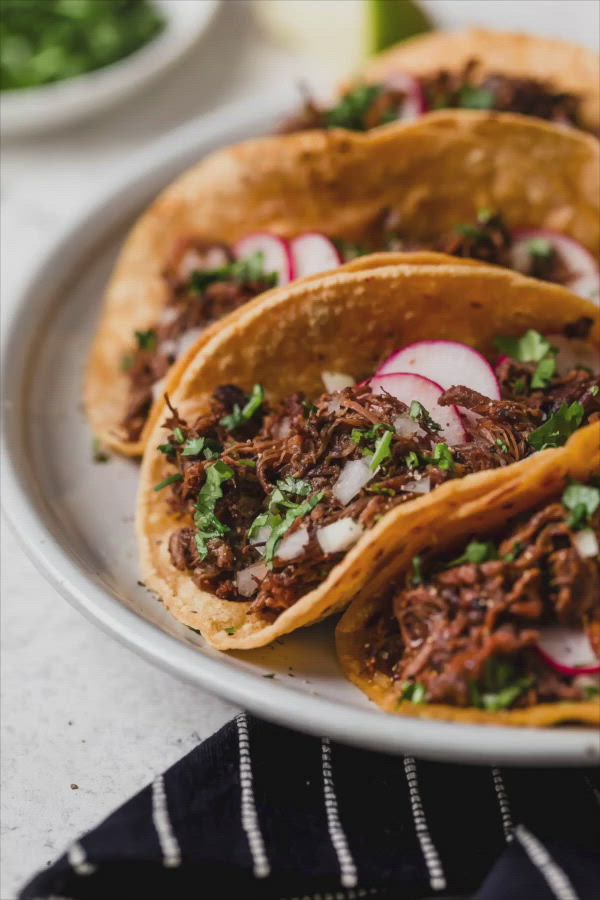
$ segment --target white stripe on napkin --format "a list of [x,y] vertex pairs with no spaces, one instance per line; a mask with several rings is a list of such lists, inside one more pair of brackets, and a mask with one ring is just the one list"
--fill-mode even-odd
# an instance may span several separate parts
[[271,871],[258,818],[253,789],[253,781],[247,721],[246,713],[241,713],[236,718],[238,733],[239,757],[239,770],[241,790],[241,820],[243,829],[246,834],[253,862],[253,871],[256,878],[268,877]]
[[404,765],[408,786],[415,829],[421,848],[429,876],[431,889],[436,891],[446,889],[446,880],[441,860],[429,833],[418,786],[418,780],[416,764],[413,757],[404,757]]
[[357,870],[343,829],[340,820],[331,762],[331,746],[328,738],[322,738],[321,744],[322,752],[322,767],[325,805],[329,835],[337,857],[340,870],[341,884],[345,887],[351,888],[357,885]]

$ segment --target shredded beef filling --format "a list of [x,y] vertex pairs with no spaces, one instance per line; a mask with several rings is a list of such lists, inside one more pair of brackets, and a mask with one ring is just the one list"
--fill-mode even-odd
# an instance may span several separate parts
[[[479,563],[460,563],[460,559],[422,560],[418,575],[408,574],[406,586],[393,590],[370,626],[370,639],[364,650],[366,673],[384,672],[394,680],[400,698],[421,702],[490,708],[526,707],[545,702],[583,700],[589,695],[590,684],[555,672],[535,650],[541,627],[556,625],[585,629],[596,654],[600,657],[600,571],[597,558],[582,557],[575,546],[569,511],[558,501],[515,523],[497,545],[497,558]],[[596,513],[589,525],[600,539],[600,512]]]
[[[527,440],[565,400],[579,399],[586,408],[585,421],[598,416],[600,405],[591,375],[578,369],[563,378],[556,376],[550,388],[513,398],[510,387],[514,372],[508,367],[501,375],[506,399],[495,402],[461,385],[444,392],[442,404],[457,404],[477,415],[467,416],[468,441],[450,448],[442,441],[435,422],[417,413],[389,394],[373,394],[367,385],[348,388],[334,394],[324,394],[314,405],[298,394],[271,408],[264,399],[248,414],[249,397],[234,386],[223,386],[213,394],[208,411],[191,424],[174,412],[166,424],[170,439],[161,449],[179,479],[168,486],[169,503],[174,514],[185,520],[170,538],[171,561],[178,569],[189,572],[198,586],[230,601],[251,600],[253,612],[272,619],[321,582],[348,549],[325,552],[318,537],[323,527],[349,518],[359,532],[373,526],[388,510],[452,478],[509,464],[534,452]],[[205,513],[203,487],[216,458],[222,468],[221,494],[216,500],[207,524],[201,524],[202,538],[190,524],[199,508]],[[349,463],[363,470],[379,457],[367,482],[342,502],[337,482]],[[248,566],[264,565],[253,590],[241,592],[238,577]],[[286,539],[298,532],[298,545],[288,559],[283,552]],[[285,518],[287,523],[271,550],[268,539]]]
[[[517,78],[495,73],[484,76],[478,60],[471,60],[459,71],[441,70],[431,76],[419,78],[419,82],[427,110],[455,108],[479,109],[518,113],[543,119],[562,125],[582,128],[580,98],[573,94],[555,91],[551,83],[528,78]],[[385,84],[362,85],[344,95],[336,107],[322,108],[309,97],[305,98],[302,110],[283,124],[281,131],[287,133],[303,130],[336,127],[365,131],[394,121],[400,116],[406,96],[403,92]]]
[[[135,441],[139,439],[155,398],[156,384],[161,381],[181,353],[180,340],[187,333],[196,334],[272,286],[273,282],[268,277],[243,280],[228,275],[226,269],[235,261],[231,249],[224,245],[205,245],[183,241],[173,254],[173,259],[163,276],[168,292],[168,300],[160,320],[146,332],[138,336],[138,346],[124,361],[129,381],[128,406],[121,425],[128,441]],[[222,270],[223,277],[202,285],[201,273]]]

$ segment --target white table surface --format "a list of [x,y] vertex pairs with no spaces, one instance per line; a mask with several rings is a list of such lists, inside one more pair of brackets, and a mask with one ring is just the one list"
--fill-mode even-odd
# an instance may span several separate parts
[[[1,680],[2,700],[2,860],[0,900],[12,900],[26,878],[55,859],[69,841],[112,811],[116,806],[228,720],[235,708],[211,695],[181,683],[137,657],[91,625],[65,603],[34,569],[4,522],[2,530]],[[78,128],[3,146],[1,177],[2,303],[4,312],[11,307],[30,266],[58,230],[69,222],[83,205],[113,179],[119,166],[157,137],[181,123],[233,99],[248,98],[280,82],[306,76],[306,62],[269,45],[253,26],[246,0],[228,0],[203,41],[170,75],[126,106]],[[443,24],[477,23],[553,34],[593,45],[599,30],[597,0],[490,0],[429,0],[428,5]]]

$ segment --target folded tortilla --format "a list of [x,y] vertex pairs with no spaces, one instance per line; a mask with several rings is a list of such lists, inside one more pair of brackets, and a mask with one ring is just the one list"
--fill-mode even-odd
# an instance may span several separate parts
[[[508,519],[551,501],[560,494],[571,479],[584,481],[600,469],[600,423],[596,423],[574,434],[564,447],[539,453],[522,464],[487,473],[481,480],[482,491],[474,495],[468,477],[456,483],[452,495],[442,496],[440,491],[434,493],[429,510],[423,504],[417,516],[411,519],[409,507],[399,507],[397,526],[403,530],[404,542],[396,548],[395,575],[399,579],[411,564],[412,558],[427,548],[440,553],[462,547],[472,537],[482,540],[504,526]],[[590,701],[545,703],[526,708],[491,711],[440,704],[400,702],[391,678],[383,672],[369,673],[365,665],[365,651],[389,580],[376,575],[366,591],[353,602],[341,619],[336,630],[336,645],[339,661],[345,675],[385,711],[400,715],[463,722],[523,726],[548,726],[568,721],[600,725],[600,705],[596,698]],[[522,477],[516,477],[513,470],[522,465]]]
[[477,60],[484,74],[501,74],[509,77],[534,79],[538,81],[551,83],[558,92],[573,94],[581,98],[581,111],[583,123],[588,130],[597,132],[600,127],[600,58],[596,52],[560,40],[531,35],[470,29],[456,32],[434,32],[417,36],[389,49],[370,60],[361,72],[361,79],[371,83],[385,81],[393,72],[405,72],[417,77],[432,75],[441,70],[459,71],[472,60]]
[[[322,394],[322,371],[342,372],[361,380],[396,348],[424,339],[447,339],[463,342],[492,355],[494,337],[536,329],[543,333],[555,333],[583,317],[596,321],[589,340],[597,340],[600,330],[596,307],[559,286],[536,281],[497,267],[443,265],[385,266],[361,271],[351,265],[329,274],[274,290],[227,319],[196,350],[170,391],[170,403],[190,423],[204,410],[211,392],[222,384],[236,384],[248,391],[258,382],[273,403],[299,391],[311,398]],[[156,449],[166,435],[161,425],[167,414],[164,403],[158,411],[142,464],[137,507],[137,528],[142,579],[179,621],[200,631],[211,644],[222,649],[247,649],[267,644],[280,635],[312,623],[344,608],[376,575],[386,580],[396,575],[408,537],[429,526],[457,504],[478,503],[480,495],[500,484],[519,502],[524,504],[531,490],[529,474],[543,458],[550,470],[563,471],[569,452],[564,448],[547,450],[500,470],[486,471],[448,482],[428,494],[390,510],[353,546],[318,587],[303,596],[271,623],[250,611],[251,602],[226,601],[195,586],[190,575],[172,566],[167,543],[172,530],[189,523],[172,515],[164,497],[153,489],[170,472],[164,455]]]
[[[558,129],[543,122],[509,115],[483,116],[472,111],[438,112],[416,123],[389,127],[364,134],[337,131],[304,133],[260,139],[220,151],[193,167],[165,190],[137,222],[127,240],[110,281],[87,370],[84,391],[85,406],[94,434],[109,447],[128,455],[140,455],[157,418],[153,410],[139,441],[128,441],[120,427],[127,405],[129,381],[120,364],[132,346],[135,332],[153,327],[167,304],[169,289],[163,273],[175,247],[187,239],[231,244],[253,232],[268,231],[286,238],[313,231],[346,241],[361,242],[390,210],[399,221],[401,234],[420,242],[435,240],[461,222],[472,220],[483,206],[501,212],[510,229],[533,227],[551,229],[572,237],[596,255],[600,236],[599,197],[600,160],[597,141],[579,131]],[[171,370],[169,390],[173,390],[193,350]],[[198,346],[208,340],[214,325],[200,337]]]

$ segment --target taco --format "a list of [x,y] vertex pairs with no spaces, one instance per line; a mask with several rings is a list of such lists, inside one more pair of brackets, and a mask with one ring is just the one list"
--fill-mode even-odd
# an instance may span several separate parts
[[439,251],[513,267],[563,284],[587,296],[598,292],[597,250],[599,230],[597,181],[600,169],[597,142],[587,136],[523,119],[483,120],[471,113],[439,113],[418,124],[361,135],[341,132],[312,133],[253,141],[215,154],[182,176],[162,194],[137,223],[127,241],[109,285],[99,328],[93,345],[85,387],[85,406],[95,434],[102,442],[127,455],[139,455],[155,420],[156,400],[162,395],[167,375],[176,382],[191,349],[209,328],[269,288],[331,268],[357,255],[380,250]]
[[197,629],[216,647],[244,649],[259,646],[341,609],[378,574],[394,576],[398,553],[409,533],[453,505],[457,490],[464,503],[474,501],[499,478],[527,497],[530,468],[537,457],[550,459],[558,472],[570,453],[562,446],[577,430],[587,434],[600,409],[594,345],[600,327],[594,306],[566,290],[491,266],[397,265],[360,271],[343,270],[273,291],[226,320],[194,354],[163,406],[145,452],[140,479],[137,519],[142,578],[180,622]]
[[518,114],[543,119],[560,126],[570,126],[598,135],[600,128],[600,63],[598,55],[590,50],[561,41],[528,35],[475,30],[460,32],[437,32],[419,36],[398,45],[373,58],[363,70],[359,80],[346,87],[336,105],[321,107],[307,96],[302,111],[284,124],[283,131],[338,127],[362,131],[400,121],[411,121],[435,110],[451,108]]
[[526,494],[518,495],[506,469],[477,500],[459,505],[462,485],[458,487],[454,506],[441,507],[426,531],[411,531],[401,553],[401,571],[396,580],[353,602],[335,631],[338,654],[345,675],[384,710],[401,715],[481,723],[545,727],[567,721],[600,725],[600,446],[598,433],[581,431],[568,441],[558,467],[550,454],[541,453],[529,465]]

